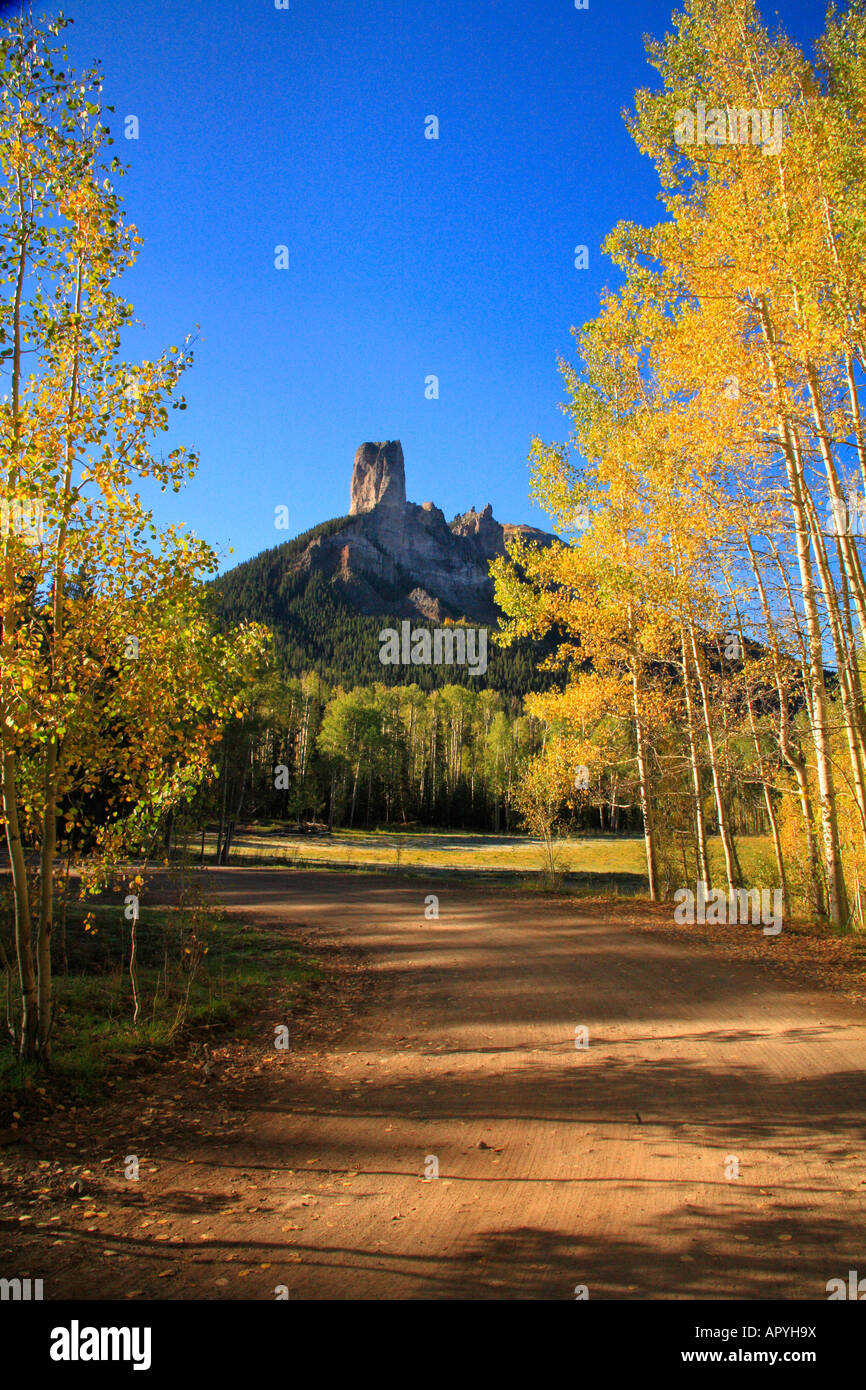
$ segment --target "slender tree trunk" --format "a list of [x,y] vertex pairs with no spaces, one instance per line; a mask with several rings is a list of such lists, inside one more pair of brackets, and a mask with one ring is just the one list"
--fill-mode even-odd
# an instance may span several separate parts
[[40,908],[37,946],[39,1011],[38,1051],[44,1062],[50,1061],[50,1039],[52,1020],[52,989],[51,944],[53,924],[53,870],[56,847],[56,814],[57,744],[54,735],[48,742],[44,776],[44,807],[40,861]]
[[[46,746],[43,786],[44,800],[40,862],[40,903],[37,941],[39,1014],[37,1047],[43,1062],[50,1062],[51,1044],[50,1040],[53,1017],[51,943],[53,927],[54,882],[53,875],[55,853],[58,788],[58,735],[52,731]],[[65,548],[68,528],[74,460],[71,437],[78,401],[80,361],[80,329],[76,327],[76,337],[66,410],[67,429],[62,500],[56,547],[53,582],[51,684],[56,681],[63,662],[63,640],[65,616]],[[83,264],[80,256],[77,263],[74,313],[78,322],[83,300]]]
[[631,678],[634,726],[635,730],[637,763],[639,778],[641,809],[643,820],[649,892],[652,903],[658,902],[658,891],[654,829],[649,786],[649,774],[642,709],[641,705],[637,658],[631,660]]
[[363,745],[359,749],[356,765],[350,809],[349,828],[353,827],[354,818],[361,765],[362,765]]
[[245,767],[242,779],[237,803],[234,814],[231,818],[228,825],[222,851],[221,864],[228,866],[233,834],[240,817],[248,780],[252,767],[252,747],[250,753],[250,764]]
[[[0,780],[13,889],[16,949],[21,1007],[20,1058],[31,1061],[35,1054],[38,1036],[38,991],[33,956],[31,907],[26,863],[21,838],[18,811],[17,768],[15,751],[5,741],[3,720],[7,712],[7,688],[0,684]],[[28,216],[21,171],[16,172],[18,223],[22,230],[18,245],[18,260],[12,320],[11,404],[13,447],[9,450],[5,489],[9,497],[14,496],[18,481],[22,426],[20,396],[22,369],[22,330],[21,313],[24,283],[29,252]],[[12,558],[7,549],[4,559],[4,585],[9,604],[3,625],[0,653],[0,683],[3,674],[3,647],[12,650],[15,617],[12,602],[16,589],[16,577]]]
[[718,823],[725,861],[728,890],[731,894],[738,885],[727,812],[723,794],[710,709],[708,684],[702,652],[696,638],[694,625],[689,621],[689,635],[697,682],[700,690],[710,768],[716,806]]
[[844,619],[838,607],[836,592],[812,498],[807,498],[807,510],[812,531],[812,540],[831,628],[831,632],[839,679],[839,695],[853,781],[854,799],[859,817],[864,850],[866,852],[866,781],[864,781],[862,708],[858,708],[859,680],[844,626]]
[[[750,728],[754,745],[759,776],[761,780],[767,815],[770,826],[780,885],[782,892],[784,905],[788,904],[788,890],[779,830],[767,774],[766,767],[745,664],[746,650],[745,634],[738,606],[734,602],[733,607],[736,617],[738,638],[743,662],[743,686]],[[725,580],[732,602],[734,597],[726,573]]]
[[[817,919],[826,919],[825,882],[814,833],[814,819],[805,760],[800,748],[791,737],[788,707],[788,689],[784,677],[784,667],[775,626],[760,565],[750,539],[746,534],[746,545],[758,589],[767,637],[773,660],[779,715],[778,743],[782,756],[795,775],[806,844],[806,853],[813,912]],[[787,574],[774,547],[773,552],[783,582],[792,619],[796,623],[796,614]],[[809,700],[805,649],[800,641],[801,680],[811,727],[811,709]]]
[[690,664],[684,628],[681,627],[680,634],[687,722],[692,778],[694,810],[699,878],[705,883],[708,889],[711,885],[702,800],[701,777],[694,709],[694,700]]
[[32,926],[27,869],[20,834],[17,801],[15,757],[11,750],[5,750],[1,761],[3,809],[12,876],[14,905],[16,955],[17,955],[21,1004],[21,1029],[18,1053],[23,1060],[31,1060],[35,1054],[38,1034],[38,997],[32,945]]
[[223,748],[222,769],[221,773],[222,779],[222,791],[220,815],[217,833],[217,838],[215,858],[215,863],[222,864],[222,849],[226,825],[227,781],[227,747],[224,741]]
[[822,833],[827,880],[830,922],[838,929],[843,927],[847,919],[846,895],[842,868],[835,800],[835,790],[823,668],[821,622],[816,598],[810,551],[810,531],[804,498],[806,487],[799,448],[796,444],[795,431],[785,410],[782,389],[776,364],[774,335],[765,304],[760,304],[759,309],[770,371],[777,400],[777,426],[788,478],[789,497],[794,523],[801,593],[808,635],[809,676]]

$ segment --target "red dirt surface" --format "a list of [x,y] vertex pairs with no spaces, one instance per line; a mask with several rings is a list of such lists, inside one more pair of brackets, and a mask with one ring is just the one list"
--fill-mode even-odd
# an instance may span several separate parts
[[[276,1000],[253,1037],[218,1048],[211,1076],[182,1060],[146,1075],[144,1065],[117,1084],[99,1111],[56,1112],[0,1152],[4,1185],[0,1209],[0,1275],[43,1278],[45,1298],[273,1299],[280,1286],[294,1299],[573,1298],[579,1285],[594,1299],[827,1299],[826,1281],[866,1267],[866,1167],[862,1158],[866,1105],[866,1017],[861,1004],[819,986],[790,982],[768,963],[777,947],[756,928],[738,928],[735,943],[695,939],[633,905],[578,902],[370,875],[232,868],[207,871],[207,890],[231,912],[284,927],[326,963],[326,981],[290,1019]],[[274,1028],[290,1025],[291,1051],[274,1050]],[[424,898],[439,893],[440,919],[424,919]],[[124,1158],[140,1156],[139,1181],[124,1178]],[[574,1047],[578,1027],[588,1028],[588,1048]],[[75,1173],[85,1190],[66,1191]]]

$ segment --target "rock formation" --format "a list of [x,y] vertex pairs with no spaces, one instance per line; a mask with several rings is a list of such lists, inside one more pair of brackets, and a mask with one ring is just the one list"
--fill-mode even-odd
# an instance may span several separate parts
[[516,532],[547,545],[555,538],[529,526],[504,526],[495,520],[490,503],[479,513],[473,508],[448,524],[441,510],[430,501],[421,506],[406,501],[404,459],[400,440],[362,444],[355,456],[351,485],[351,511],[338,533],[316,537],[290,566],[294,574],[318,570],[360,612],[440,621],[447,616],[492,624],[497,619],[488,562],[506,552],[506,539]]
[[388,441],[381,443],[365,443],[356,452],[351,483],[351,495],[350,515],[370,512],[375,507],[403,508],[406,504],[404,457],[400,441]]

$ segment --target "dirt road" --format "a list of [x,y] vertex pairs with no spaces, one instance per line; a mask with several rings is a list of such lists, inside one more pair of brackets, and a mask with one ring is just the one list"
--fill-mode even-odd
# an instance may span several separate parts
[[[174,1104],[188,1096],[165,1133],[93,1136],[104,1165],[89,1211],[94,1225],[62,1220],[26,1235],[31,1273],[46,1276],[46,1296],[270,1298],[281,1284],[293,1299],[572,1298],[585,1285],[590,1298],[826,1298],[826,1281],[866,1267],[866,1079],[866,1013],[855,1005],[808,989],[787,988],[763,968],[667,933],[632,927],[636,906],[612,909],[374,876],[229,869],[208,872],[209,890],[233,912],[307,927],[322,950],[359,949],[368,983],[360,1003],[291,1031],[291,1051],[274,1051],[274,1020],[266,1021],[241,1058],[208,1085],[168,1082]],[[111,1153],[148,1151],[138,1184],[124,1182]],[[439,920],[424,919],[425,893],[439,892]],[[165,1093],[142,1081],[141,1104]],[[588,1029],[588,1047],[575,1047],[578,1028]]]

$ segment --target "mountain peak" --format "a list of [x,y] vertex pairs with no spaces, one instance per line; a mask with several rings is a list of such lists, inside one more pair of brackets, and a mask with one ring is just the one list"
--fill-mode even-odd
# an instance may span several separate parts
[[379,506],[400,509],[406,507],[406,493],[403,449],[399,440],[380,442],[369,442],[362,444],[355,454],[350,493],[350,516],[368,512]]
[[451,532],[457,535],[481,537],[485,541],[494,545],[501,535],[502,528],[493,516],[492,506],[489,502],[481,512],[477,512],[473,506],[466,513],[456,516],[450,525]]
[[[226,621],[259,620],[272,627],[283,662],[293,670],[315,669],[335,681],[388,681],[379,659],[382,619],[441,625],[450,620],[494,628],[499,620],[490,568],[491,561],[506,554],[508,540],[515,535],[546,546],[557,539],[529,526],[498,523],[489,503],[480,511],[472,507],[449,523],[432,500],[421,505],[406,501],[403,449],[399,440],[363,443],[355,454],[351,487],[351,514],[321,523],[302,535],[241,564],[215,581],[220,614]],[[548,679],[532,671],[533,654],[509,652],[497,666],[496,680],[504,691],[544,688]],[[427,689],[454,681],[454,671],[413,667],[411,678]]]

